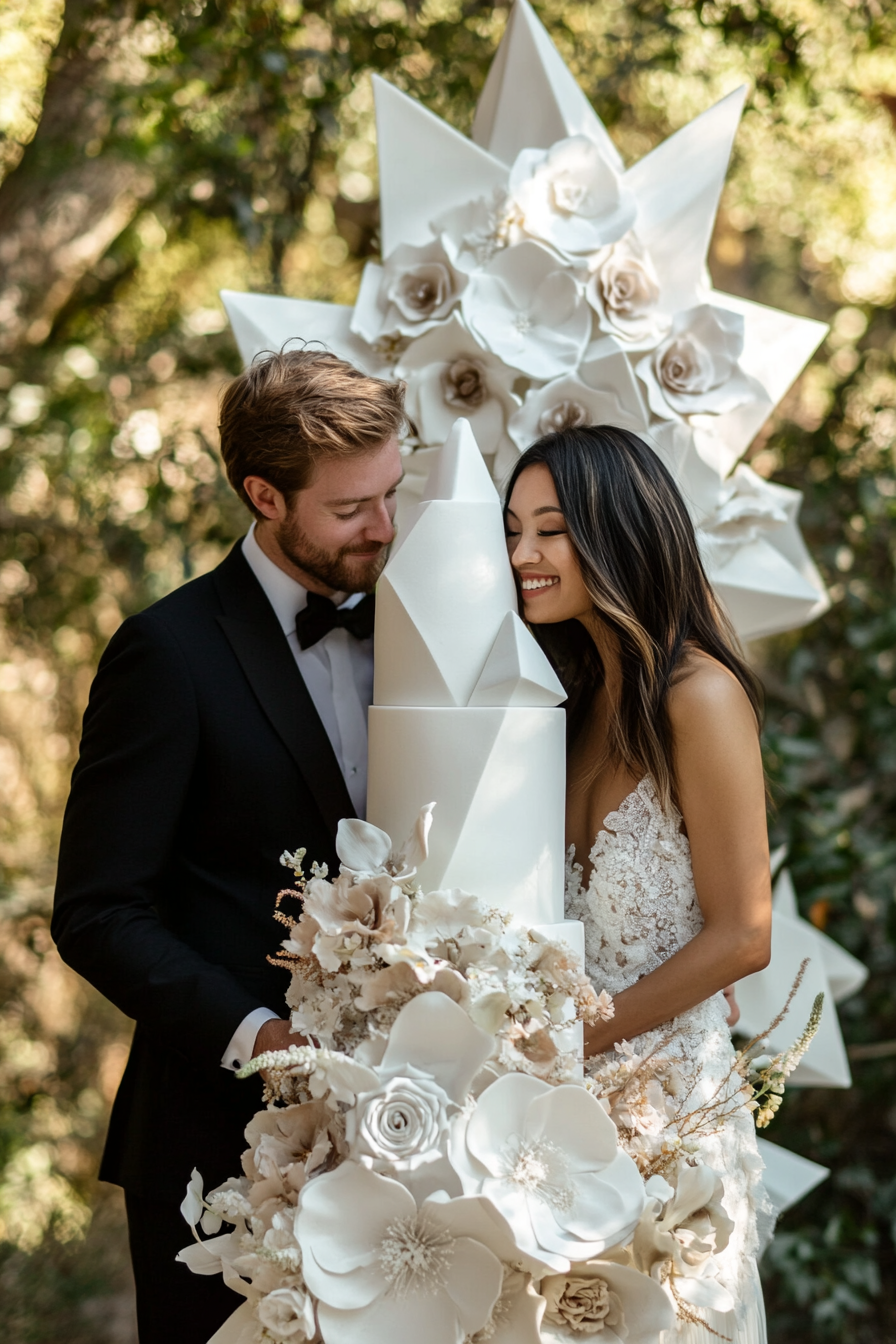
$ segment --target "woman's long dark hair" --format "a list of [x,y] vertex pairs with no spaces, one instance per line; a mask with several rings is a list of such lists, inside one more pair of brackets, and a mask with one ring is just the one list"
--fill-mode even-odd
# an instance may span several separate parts
[[[762,704],[759,684],[743,657],[737,637],[706,576],[690,517],[675,483],[655,452],[633,433],[617,427],[573,427],[543,436],[520,456],[506,487],[507,501],[522,471],[543,463],[551,473],[582,576],[597,613],[619,640],[622,679],[620,700],[609,720],[608,758],[634,772],[651,775],[665,804],[675,799],[673,740],[667,709],[668,690],[681,675],[686,647],[702,650],[731,671],[744,688],[760,724]],[[579,620],[531,626],[534,634],[552,661],[567,691],[568,735],[573,739],[583,726],[605,672],[593,639]],[[603,762],[594,762],[594,774]]]

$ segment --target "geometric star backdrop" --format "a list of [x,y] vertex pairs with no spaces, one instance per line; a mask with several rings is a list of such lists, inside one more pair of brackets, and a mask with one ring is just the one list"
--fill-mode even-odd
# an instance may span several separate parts
[[244,360],[295,339],[320,341],[368,371],[404,378],[414,431],[407,443],[407,496],[418,495],[438,449],[458,415],[468,418],[499,490],[517,454],[540,433],[566,424],[615,423],[638,431],[671,469],[688,503],[711,579],[743,639],[798,627],[826,608],[825,590],[798,531],[799,492],[764,480],[738,461],[824,336],[824,325],[716,291],[707,275],[706,256],[744,97],[742,88],[730,94],[626,170],[610,138],[526,0],[516,0],[481,96],[470,140],[388,83],[375,76],[383,263],[367,263],[355,307],[225,291],[223,298]]

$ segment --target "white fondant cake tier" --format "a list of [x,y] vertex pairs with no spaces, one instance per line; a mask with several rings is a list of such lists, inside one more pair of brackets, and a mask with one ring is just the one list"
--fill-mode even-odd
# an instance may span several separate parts
[[426,889],[461,887],[535,925],[558,923],[564,919],[565,795],[565,715],[560,709],[535,707],[408,707],[374,706],[369,711],[370,758],[367,819],[393,836],[406,835],[423,801],[436,800],[429,856],[418,872]]

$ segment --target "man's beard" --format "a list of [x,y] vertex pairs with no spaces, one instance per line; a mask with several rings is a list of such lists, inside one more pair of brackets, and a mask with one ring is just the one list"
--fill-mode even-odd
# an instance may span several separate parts
[[[351,563],[352,557],[358,555],[359,547],[346,547],[334,552],[328,551],[312,543],[296,522],[288,520],[280,526],[275,535],[280,550],[293,565],[316,581],[334,591],[343,593],[372,592],[388,557],[389,545],[381,545],[379,553],[365,564]],[[364,545],[364,552],[370,552],[372,543]]]

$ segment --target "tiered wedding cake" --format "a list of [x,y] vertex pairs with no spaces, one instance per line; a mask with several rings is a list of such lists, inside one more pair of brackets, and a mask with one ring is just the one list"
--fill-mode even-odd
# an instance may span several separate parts
[[430,852],[419,873],[424,889],[464,887],[531,924],[552,926],[563,919],[565,715],[557,706],[566,696],[546,657],[517,614],[515,587],[507,557],[501,505],[468,421],[457,420],[377,589],[375,704],[370,713],[369,820],[393,836],[404,834],[422,802],[437,800]]

